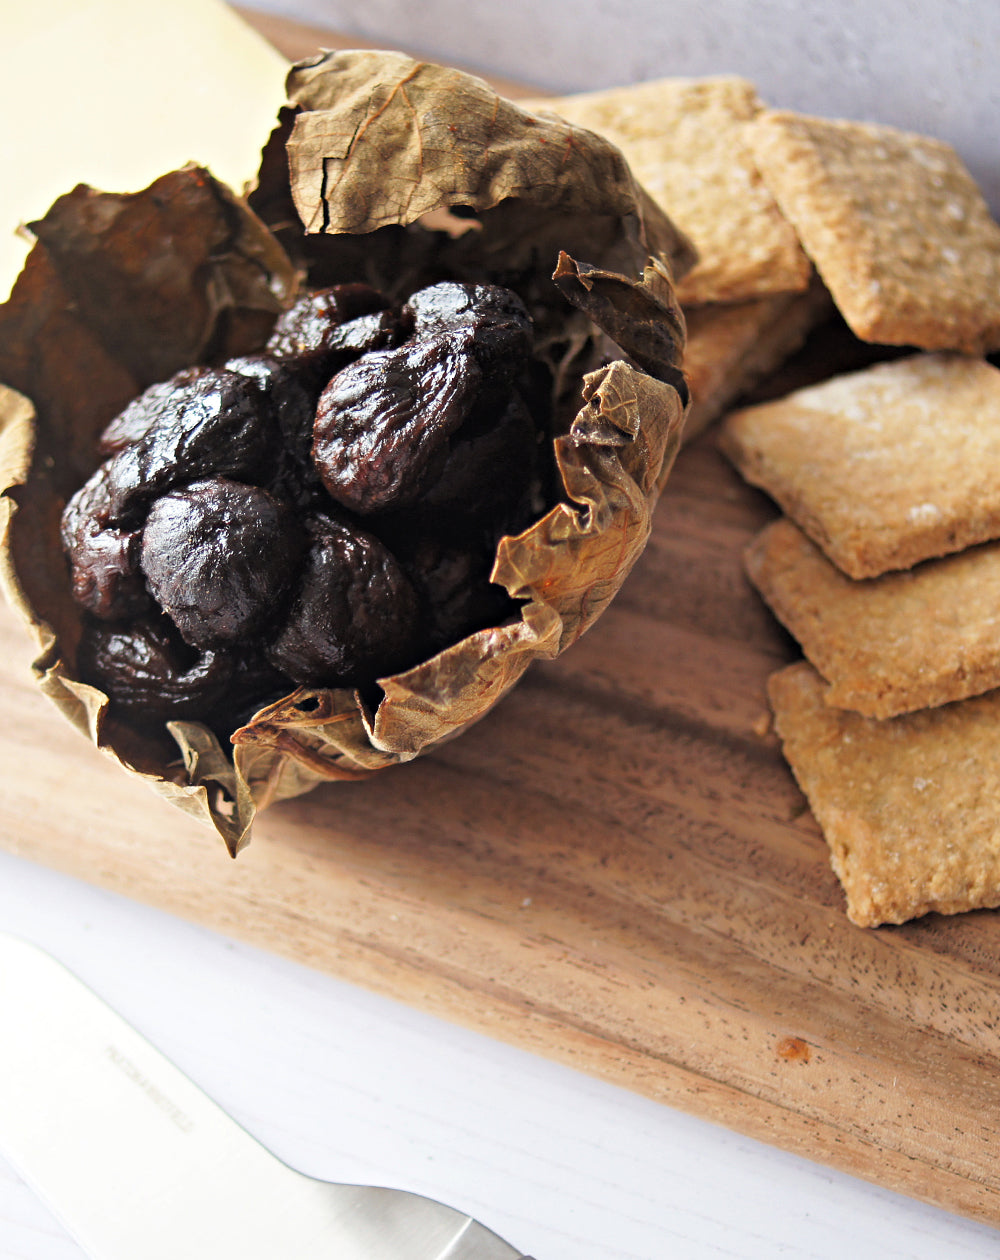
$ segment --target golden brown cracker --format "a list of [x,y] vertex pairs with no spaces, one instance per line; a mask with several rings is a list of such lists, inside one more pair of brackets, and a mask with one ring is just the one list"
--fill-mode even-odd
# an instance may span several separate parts
[[863,927],[902,922],[932,912],[947,914],[1000,905],[1000,764],[996,751],[1000,732],[1000,693],[995,691],[956,704],[880,721],[829,706],[824,699],[824,683],[810,664],[802,661],[771,676],[768,693],[786,756],[828,843],[834,870],[846,893],[848,918]]
[[805,655],[829,684],[825,702],[882,719],[928,707],[935,707],[1000,687],[1000,543],[987,544],[908,570],[858,582],[843,575],[793,523],[783,517],[762,530],[744,554],[748,575],[774,613],[800,644]]
[[1000,370],[980,359],[948,354],[920,354],[883,363],[800,390],[784,398],[730,413],[719,432],[722,447],[748,481],[765,489],[845,574],[855,578],[873,577],[1000,536]]
[[775,370],[802,345],[813,327],[832,309],[827,291],[817,283],[804,293],[780,295],[743,303],[702,305],[685,310],[687,333],[684,367],[692,398],[683,433],[686,442],[703,432],[728,406]]
[[848,323],[860,338],[875,342],[978,354],[1000,347],[1000,230],[976,184],[953,148],[946,143],[883,125],[812,118],[786,111],[764,110],[746,127],[746,136],[763,179],[793,226]]
[[742,136],[745,124],[763,108],[753,84],[736,76],[699,79],[668,78],[610,90],[527,102],[529,108],[555,112],[570,122],[606,136],[622,150],[639,182],[694,244],[700,260],[676,285],[682,303],[735,302],[771,294],[805,289],[812,270],[796,236],[761,179]]

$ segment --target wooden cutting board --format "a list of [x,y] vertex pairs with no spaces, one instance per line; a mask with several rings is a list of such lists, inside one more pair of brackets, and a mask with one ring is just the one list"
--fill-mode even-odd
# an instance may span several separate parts
[[821,837],[770,735],[758,734],[766,675],[792,653],[741,575],[739,550],[772,510],[721,461],[708,436],[682,454],[659,507],[651,543],[612,608],[578,644],[555,663],[536,665],[517,689],[478,727],[432,756],[359,783],[330,785],[263,814],[251,846],[232,862],[218,841],[101,758],[37,693],[28,672],[28,642],[8,609],[0,614],[0,782],[3,794],[0,843],[18,853],[326,970],[710,1119],[964,1214],[1000,1224],[1000,1178],[995,1155],[1000,1113],[1000,914],[982,913],[867,931],[849,925]]
[[218,841],[120,772],[68,727],[35,690],[28,667],[30,644],[9,610],[0,610],[0,785],[3,793],[0,844],[12,851],[403,1000],[701,1116],[965,1215],[1000,1225],[1000,913],[981,913],[866,931],[849,925],[822,838],[763,720],[765,677],[795,653],[741,576],[740,550],[774,510],[720,459],[710,434],[682,453],[657,513],[651,544],[614,605],[592,631],[557,662],[535,665],[521,685],[481,724],[434,755],[362,782],[331,785],[263,814],[252,844],[234,863]]

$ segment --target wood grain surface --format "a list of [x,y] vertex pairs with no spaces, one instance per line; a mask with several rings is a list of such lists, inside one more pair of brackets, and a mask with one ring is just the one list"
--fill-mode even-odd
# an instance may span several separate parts
[[1000,915],[982,913],[867,931],[849,925],[823,842],[771,734],[761,733],[765,676],[793,652],[741,575],[740,549],[773,509],[729,470],[707,435],[682,453],[658,510],[651,544],[607,615],[559,661],[534,666],[520,686],[473,731],[433,755],[359,783],[329,785],[263,814],[252,844],[234,863],[218,841],[101,758],[38,694],[28,671],[28,640],[6,608],[0,618],[0,681],[6,718],[0,736],[3,811],[0,840],[10,850],[362,984],[710,1119],[964,1214],[1000,1225],[1000,1181],[995,1156],[1000,1105]]
[[265,813],[250,847],[233,862],[220,843],[103,759],[40,696],[29,673],[29,641],[8,609],[0,609],[0,773],[3,795],[0,841],[9,850],[359,983],[733,1128],[963,1214],[1000,1226],[1000,1178],[996,1158],[1000,1108],[1000,914],[981,913],[866,931],[849,924],[821,836],[763,720],[765,677],[795,653],[742,577],[740,550],[774,510],[720,459],[710,433],[682,453],[659,508],[650,545],[615,604],[594,629],[557,662],[539,665],[484,722],[434,755],[359,783],[330,785]]

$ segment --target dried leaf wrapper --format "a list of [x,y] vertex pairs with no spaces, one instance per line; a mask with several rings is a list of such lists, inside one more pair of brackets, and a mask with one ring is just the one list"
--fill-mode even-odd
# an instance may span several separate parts
[[[257,810],[328,780],[357,777],[416,757],[479,718],[513,686],[533,659],[558,655],[588,627],[613,597],[647,541],[654,504],[678,447],[687,398],[680,364],[685,330],[670,277],[691,262],[690,246],[639,189],[618,150],[591,133],[523,111],[471,77],[389,53],[338,53],[293,68],[288,84],[289,102],[266,146],[257,185],[245,202],[197,167],[171,173],[140,194],[112,195],[80,187],[58,201],[34,230],[38,241],[0,320],[0,459],[4,586],[40,645],[35,670],[44,692],[101,748],[188,812],[213,825],[234,854],[245,841]],[[78,679],[75,662],[81,624],[59,543],[59,517],[67,498],[97,466],[96,439],[105,426],[141,389],[186,367],[257,350],[300,288],[361,279],[398,298],[439,279],[506,285],[522,296],[536,324],[536,352],[551,374],[552,434],[558,493],[540,520],[498,546],[492,577],[520,604],[520,616],[468,636],[404,673],[379,680],[383,695],[375,707],[348,689],[300,688],[256,714],[225,747],[199,722],[172,722],[160,733],[139,732],[117,719],[104,694]]]

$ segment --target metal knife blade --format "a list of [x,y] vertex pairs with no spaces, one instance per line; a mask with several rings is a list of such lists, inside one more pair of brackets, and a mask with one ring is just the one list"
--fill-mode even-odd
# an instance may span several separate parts
[[328,1184],[300,1174],[273,1156],[55,959],[26,941],[0,933],[0,1150],[52,1208],[87,1253],[96,1260],[226,1260],[274,1260],[292,1255],[298,1260],[531,1260],[470,1216],[422,1196],[388,1188]]

